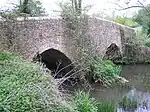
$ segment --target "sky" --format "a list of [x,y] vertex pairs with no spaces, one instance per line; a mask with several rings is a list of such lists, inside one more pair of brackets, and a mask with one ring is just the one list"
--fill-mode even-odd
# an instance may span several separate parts
[[[92,5],[92,7],[89,12],[89,14],[93,14],[103,12],[107,13],[108,15],[112,15],[112,12],[113,14],[115,8],[120,8],[113,3],[117,3],[123,7],[126,7],[127,6],[127,1],[131,2],[130,3],[129,5],[128,3],[128,6],[133,5],[137,5],[137,0],[83,0],[83,2],[84,6],[88,5]],[[66,0],[40,0],[42,3],[44,8],[45,8],[49,15],[55,15],[54,10],[59,10],[59,8],[57,4],[59,2],[64,1],[68,1]],[[115,10],[115,13],[116,15],[131,16],[137,12],[138,10],[139,9],[135,8],[131,10],[119,11]],[[0,7],[3,8],[11,7],[12,5],[9,4],[13,3],[17,4],[19,0],[0,0]],[[150,0],[139,0],[144,4],[150,4]]]

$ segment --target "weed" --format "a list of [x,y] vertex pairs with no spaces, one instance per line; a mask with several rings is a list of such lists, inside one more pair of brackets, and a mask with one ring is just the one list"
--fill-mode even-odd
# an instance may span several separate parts
[[77,110],[80,112],[115,112],[115,103],[111,101],[108,100],[104,101],[106,100],[101,100],[97,101],[96,99],[90,97],[89,93],[86,93],[82,91],[80,91],[76,93],[74,99],[74,101],[77,106]]
[[94,98],[90,98],[89,93],[87,93],[80,91],[81,92],[77,92],[75,95],[74,99],[75,103],[77,106],[77,110],[80,112],[98,112],[98,109],[96,100]]

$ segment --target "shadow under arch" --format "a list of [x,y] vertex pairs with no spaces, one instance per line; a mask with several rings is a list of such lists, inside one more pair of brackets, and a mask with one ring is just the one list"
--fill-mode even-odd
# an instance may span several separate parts
[[115,61],[121,58],[122,56],[120,49],[115,43],[112,43],[107,49],[105,54],[104,57],[105,59],[109,59],[113,61]]
[[66,77],[70,76],[73,72],[74,67],[72,62],[65,54],[60,51],[56,49],[51,48],[47,50],[46,50],[43,52],[39,54],[39,53],[37,54],[33,60],[35,61],[39,61],[45,64],[48,69],[52,71],[52,76],[53,74],[54,78],[59,78]]

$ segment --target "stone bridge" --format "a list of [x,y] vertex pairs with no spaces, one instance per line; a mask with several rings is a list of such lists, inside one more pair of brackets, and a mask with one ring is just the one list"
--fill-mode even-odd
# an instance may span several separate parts
[[[31,60],[35,57],[37,53],[39,54],[43,54],[44,58],[49,58],[55,62],[52,63],[56,63],[56,58],[65,61],[69,63],[74,61],[76,57],[75,50],[78,49],[74,44],[71,39],[71,37],[66,36],[64,33],[64,24],[61,18],[46,18],[43,17],[39,18],[30,18],[26,20],[8,21],[0,21],[0,51],[1,49],[5,49],[7,48],[13,51],[21,53],[24,57],[25,58]],[[97,18],[90,18],[86,21],[86,25],[87,31],[85,32],[86,34],[86,38],[90,39],[90,43],[93,48],[93,52],[97,54],[97,55],[111,57],[117,55],[115,56],[122,55],[124,52],[124,44],[130,42],[134,37],[134,30],[130,28],[105,20],[104,20]],[[46,54],[43,53],[48,53]]]

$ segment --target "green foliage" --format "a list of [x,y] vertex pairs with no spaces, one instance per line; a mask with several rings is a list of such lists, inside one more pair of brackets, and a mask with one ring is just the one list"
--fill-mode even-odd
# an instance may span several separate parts
[[18,55],[12,54],[14,53],[4,52],[0,52],[0,61],[9,60],[15,59],[17,56]]
[[50,74],[45,70],[36,64],[23,60],[21,57],[9,52],[0,52],[0,112],[38,112],[74,112],[74,107],[71,106],[70,103],[65,100],[64,99],[61,95],[61,94],[58,90],[56,85],[53,80]]
[[118,16],[114,18],[113,21],[114,21],[121,24],[131,27],[136,27],[137,25],[137,23],[132,20],[134,19],[131,18]]
[[133,41],[134,44],[140,45],[144,45],[145,41],[147,37],[147,36],[144,32],[143,34],[143,30],[141,26],[136,28],[135,29],[136,37]]
[[149,39],[145,39],[144,45],[148,47],[150,47],[150,39],[148,38]]
[[98,102],[98,112],[116,112],[115,109],[116,111],[115,105],[116,107],[115,102],[108,100],[102,100]]
[[24,1],[27,1],[25,0],[20,4],[20,8],[19,6],[18,11],[20,13],[24,13],[28,12],[26,13],[31,15],[30,16],[34,17],[41,16],[45,16],[46,14],[45,10],[42,6],[42,3],[38,0],[29,0],[27,4],[26,3],[26,8],[27,6],[28,11],[24,11]]
[[116,78],[116,76],[120,74],[121,68],[113,63],[112,61],[103,59],[99,57],[94,57],[94,58],[90,60],[91,72],[92,75],[95,81],[99,81],[103,83],[103,84],[107,86],[114,82]]
[[87,93],[85,93],[81,91],[79,92],[77,92],[74,98],[75,103],[77,106],[77,110],[80,112],[99,112],[98,109],[96,100],[94,98],[90,98],[89,94]]
[[42,3],[38,0],[20,0],[20,4],[19,5],[15,5],[14,8],[13,8],[10,10],[1,10],[0,12],[0,16],[7,19],[14,19],[18,17],[23,16],[23,14],[28,14],[32,17],[44,16],[47,15],[45,10],[42,6]]
[[150,47],[150,41],[149,36],[145,33],[143,31],[142,27],[138,27],[135,29],[136,35],[136,37],[134,41],[133,42],[134,44],[148,46],[146,47]]
[[77,17],[78,14],[72,5],[71,2],[64,2],[66,3],[61,2],[60,1],[59,6],[61,10],[61,15],[64,19],[65,20],[66,20],[68,28],[72,30],[73,30],[78,26],[76,26],[78,18]]
[[136,22],[143,27],[143,32],[147,33],[148,36],[150,33],[150,7],[148,4],[148,6],[138,11],[138,12],[134,17],[134,21]]
[[74,99],[75,103],[77,106],[77,110],[80,112],[115,112],[115,103],[109,100],[103,100],[97,101],[96,99],[92,98],[91,99],[89,93],[85,93],[85,92],[80,91],[76,93]]

